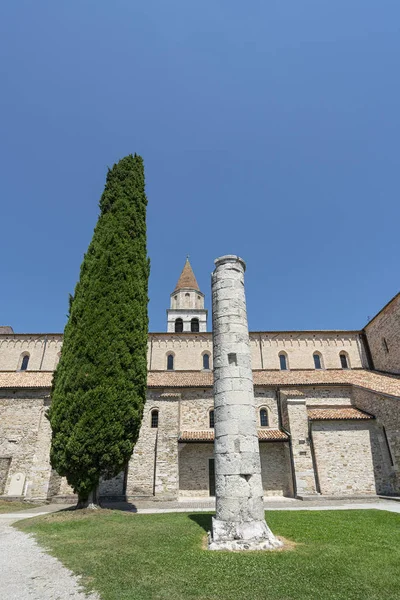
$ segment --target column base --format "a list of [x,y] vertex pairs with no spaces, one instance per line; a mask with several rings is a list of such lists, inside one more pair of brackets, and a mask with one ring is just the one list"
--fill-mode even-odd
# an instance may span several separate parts
[[276,538],[268,527],[265,521],[238,522],[228,521],[223,521],[213,518],[212,523],[212,531],[208,535],[208,550],[215,550],[240,551],[250,550],[248,551],[263,550],[274,550],[279,548],[283,545],[281,541]]

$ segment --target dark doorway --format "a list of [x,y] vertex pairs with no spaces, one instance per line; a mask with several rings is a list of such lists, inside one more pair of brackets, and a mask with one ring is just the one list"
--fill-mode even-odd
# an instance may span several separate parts
[[211,496],[215,496],[215,460],[213,459],[209,459],[209,495]]

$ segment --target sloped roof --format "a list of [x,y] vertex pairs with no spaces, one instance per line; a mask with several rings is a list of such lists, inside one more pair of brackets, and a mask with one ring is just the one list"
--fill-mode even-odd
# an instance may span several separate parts
[[13,334],[13,328],[10,326],[0,326],[0,334]]
[[[310,385],[352,385],[375,392],[400,398],[400,377],[393,376],[366,370],[335,370],[267,371],[257,370],[253,371],[254,386],[271,386],[288,387]],[[210,388],[213,384],[213,373],[209,371],[149,371],[147,383],[149,388]],[[51,388],[53,372],[49,371],[28,371],[23,372],[5,371],[0,372],[0,388]]]
[[174,292],[184,288],[188,288],[193,289],[197,291],[200,291],[197,281],[190,263],[187,257],[185,264],[178,281],[176,286]]
[[0,372],[0,388],[51,388],[53,376],[53,371],[32,371],[10,372],[4,372]]
[[[353,385],[379,393],[400,397],[400,378],[368,370],[334,369],[330,370],[294,370],[290,371],[270,370],[253,370],[254,385],[279,386],[316,385]],[[213,387],[213,373],[200,371],[149,371],[148,376],[148,387],[152,388],[163,387]]]
[[366,420],[371,419],[374,417],[358,409],[351,407],[331,407],[327,408],[308,408],[308,416],[311,421],[322,420]]
[[[214,442],[214,430],[201,430],[199,431],[181,431],[178,441],[183,442]],[[288,436],[284,432],[278,429],[259,429],[257,432],[260,441],[288,441]]]

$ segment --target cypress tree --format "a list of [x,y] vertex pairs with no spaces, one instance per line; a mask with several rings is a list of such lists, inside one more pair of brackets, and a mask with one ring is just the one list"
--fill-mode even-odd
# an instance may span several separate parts
[[122,159],[108,171],[105,188],[100,200],[100,215],[90,244],[80,269],[80,277],[70,304],[61,357],[54,376],[52,391],[52,403],[48,415],[52,427],[51,464],[61,476],[65,476],[79,498],[79,506],[97,500],[97,492],[100,478],[109,479],[123,470],[131,456],[139,431],[145,399],[147,379],[148,297],[148,280],[150,268],[146,244],[146,200],[143,161],[137,154]]

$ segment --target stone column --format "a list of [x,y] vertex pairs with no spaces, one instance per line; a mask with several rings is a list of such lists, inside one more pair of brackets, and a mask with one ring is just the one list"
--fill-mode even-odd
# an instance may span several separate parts
[[215,440],[216,514],[209,539],[209,548],[213,550],[241,550],[272,549],[281,546],[281,542],[275,538],[265,522],[257,426],[244,286],[245,262],[237,256],[227,255],[215,260],[216,267],[212,277],[213,338],[215,425]]

